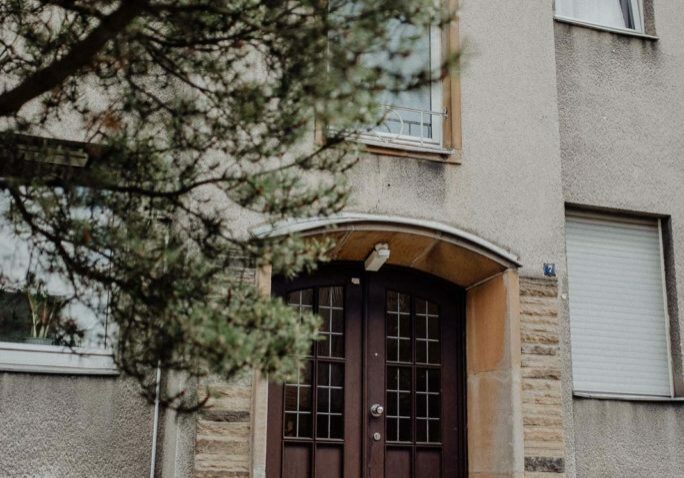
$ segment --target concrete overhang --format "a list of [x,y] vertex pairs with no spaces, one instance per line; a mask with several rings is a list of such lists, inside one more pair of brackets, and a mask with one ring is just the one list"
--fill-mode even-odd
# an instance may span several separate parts
[[331,254],[332,260],[351,261],[364,261],[376,243],[384,242],[389,245],[391,252],[388,264],[412,268],[435,275],[466,288],[479,283],[508,269],[520,267],[519,258],[507,251],[471,233],[434,221],[392,216],[356,213],[344,213],[328,217],[289,221],[270,226],[260,227],[252,231],[256,236],[265,237],[297,233],[305,237],[317,238],[327,237],[335,240],[336,245]]

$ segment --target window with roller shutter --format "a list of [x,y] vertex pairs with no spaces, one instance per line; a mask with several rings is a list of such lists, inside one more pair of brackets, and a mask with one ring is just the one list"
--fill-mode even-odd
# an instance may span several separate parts
[[669,333],[665,288],[661,225],[659,219],[636,219],[569,212],[566,217],[566,235],[573,379],[573,389],[577,392],[670,397],[673,393],[672,376],[670,364]]

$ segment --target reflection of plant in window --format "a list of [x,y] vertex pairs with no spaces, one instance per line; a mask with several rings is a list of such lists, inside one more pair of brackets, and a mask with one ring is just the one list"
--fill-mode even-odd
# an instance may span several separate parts
[[24,291],[25,296],[27,301],[32,325],[31,330],[31,337],[37,339],[42,339],[47,341],[48,337],[53,334],[55,322],[59,322],[59,317],[67,302],[57,297],[49,295],[45,289],[45,285],[43,281],[37,281],[36,284]]
[[84,333],[75,320],[64,315],[68,301],[62,297],[48,293],[44,280],[36,279],[34,275],[29,275],[28,279],[23,287],[16,290],[6,289],[0,289],[0,340],[25,341],[33,343],[61,345],[75,347],[79,345]]

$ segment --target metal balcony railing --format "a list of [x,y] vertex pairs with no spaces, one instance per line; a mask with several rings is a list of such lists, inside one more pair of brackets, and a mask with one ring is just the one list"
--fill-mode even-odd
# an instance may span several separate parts
[[386,105],[383,119],[381,123],[367,132],[366,136],[374,137],[384,142],[408,142],[423,145],[441,145],[441,139],[442,122],[447,116],[446,111],[432,111],[406,107]]

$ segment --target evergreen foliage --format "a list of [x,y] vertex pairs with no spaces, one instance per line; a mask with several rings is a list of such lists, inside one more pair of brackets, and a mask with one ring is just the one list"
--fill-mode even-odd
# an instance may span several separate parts
[[[345,207],[349,191],[344,175],[357,156],[348,134],[381,121],[380,93],[418,88],[433,80],[429,71],[408,75],[397,66],[410,53],[415,37],[405,35],[398,42],[394,25],[439,26],[453,18],[432,0],[5,0],[0,7],[0,140],[3,154],[0,185],[12,199],[7,214],[19,236],[27,239],[51,272],[62,275],[72,286],[73,298],[96,308],[93,298],[108,294],[116,363],[123,372],[139,380],[146,397],[154,396],[153,370],[158,367],[200,378],[213,373],[227,379],[251,367],[281,378],[295,370],[316,334],[318,323],[314,316],[300,317],[279,299],[260,296],[241,271],[245,268],[272,265],[274,274],[297,275],[325,259],[331,243],[304,241],[296,235],[265,237],[251,235],[246,225],[333,214]],[[196,406],[179,395],[163,397],[166,404],[180,408]],[[445,58],[443,74],[454,64],[455,57]],[[381,54],[386,62],[368,62],[363,59]],[[43,141],[35,138],[61,138],[72,142]]]

